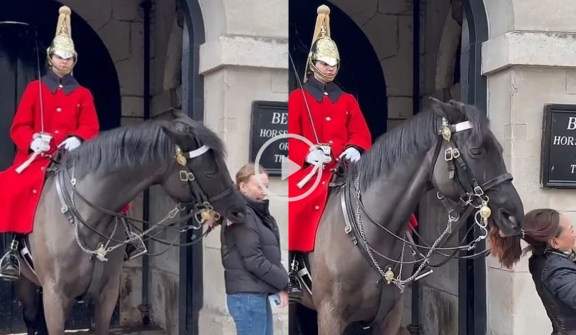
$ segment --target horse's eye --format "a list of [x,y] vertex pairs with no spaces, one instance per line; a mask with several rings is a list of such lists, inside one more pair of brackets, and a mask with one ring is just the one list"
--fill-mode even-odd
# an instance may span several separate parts
[[472,154],[471,155],[475,156],[479,156],[483,154],[484,152],[483,148],[472,148],[468,151]]
[[212,179],[216,178],[217,174],[215,173],[209,173],[205,175],[207,179]]

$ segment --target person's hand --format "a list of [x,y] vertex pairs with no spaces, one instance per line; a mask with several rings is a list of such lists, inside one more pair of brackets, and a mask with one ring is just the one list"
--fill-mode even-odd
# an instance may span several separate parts
[[279,292],[280,302],[281,302],[280,307],[283,308],[287,306],[289,301],[289,299],[287,291],[281,291]]
[[67,151],[71,151],[79,147],[81,143],[79,139],[77,137],[73,136],[72,136],[63,141],[58,147],[62,147],[63,146]]
[[30,145],[30,149],[35,153],[44,152],[48,151],[50,149],[50,145],[43,138],[39,136],[38,136],[33,139],[33,140]]
[[323,158],[324,154],[322,150],[318,149],[310,151],[305,160],[308,163],[312,165],[317,165],[318,163],[319,162],[323,160]]
[[339,158],[341,158],[343,157],[353,163],[359,160],[361,155],[360,156],[360,152],[357,149],[353,147],[350,147],[344,151],[340,156]]

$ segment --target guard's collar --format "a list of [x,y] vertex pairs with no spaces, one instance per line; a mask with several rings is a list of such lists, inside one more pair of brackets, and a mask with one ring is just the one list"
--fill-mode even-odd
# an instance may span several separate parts
[[61,86],[65,94],[67,95],[74,91],[78,87],[80,86],[76,79],[70,74],[67,75],[61,78],[55,73],[51,70],[48,70],[46,74],[42,77],[42,81],[46,84],[52,93],[56,93],[57,89]]
[[343,91],[338,85],[333,82],[328,83],[324,84],[312,76],[304,85],[304,89],[310,93],[315,99],[322,103],[323,96],[328,96],[333,103],[336,102],[343,93]]

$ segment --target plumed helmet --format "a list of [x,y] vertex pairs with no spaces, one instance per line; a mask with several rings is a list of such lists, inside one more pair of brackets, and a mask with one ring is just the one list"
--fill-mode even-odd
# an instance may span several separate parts
[[[307,59],[306,71],[310,70],[326,77],[326,75],[317,69],[313,62],[321,61],[331,66],[340,66],[340,58],[338,49],[336,43],[331,39],[330,24],[330,16],[329,18],[330,11],[329,7],[325,5],[320,5],[317,10],[317,18],[313,36],[311,49]],[[329,77],[325,79],[333,80],[333,76]]]
[[71,36],[71,12],[70,8],[66,6],[62,6],[59,10],[59,15],[55,37],[47,50],[47,56],[50,62],[51,56],[55,54],[65,59],[74,58],[76,63],[78,54],[75,50],[74,43]]

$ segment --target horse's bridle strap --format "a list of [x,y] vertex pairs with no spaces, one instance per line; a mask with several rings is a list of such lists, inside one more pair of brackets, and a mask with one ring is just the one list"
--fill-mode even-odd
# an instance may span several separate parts
[[205,145],[203,145],[199,148],[185,153],[185,157],[192,159],[200,156],[209,151],[209,147]]
[[[187,180],[191,193],[195,196],[199,203],[217,201],[225,197],[230,194],[234,190],[232,185],[228,188],[220,193],[211,197],[208,197],[199,184],[194,176],[194,178],[187,178]],[[207,146],[203,145],[197,149],[193,150],[183,153],[184,156],[191,159],[199,157],[207,152],[211,149]],[[194,175],[191,169],[186,165],[184,166],[192,176]]]

